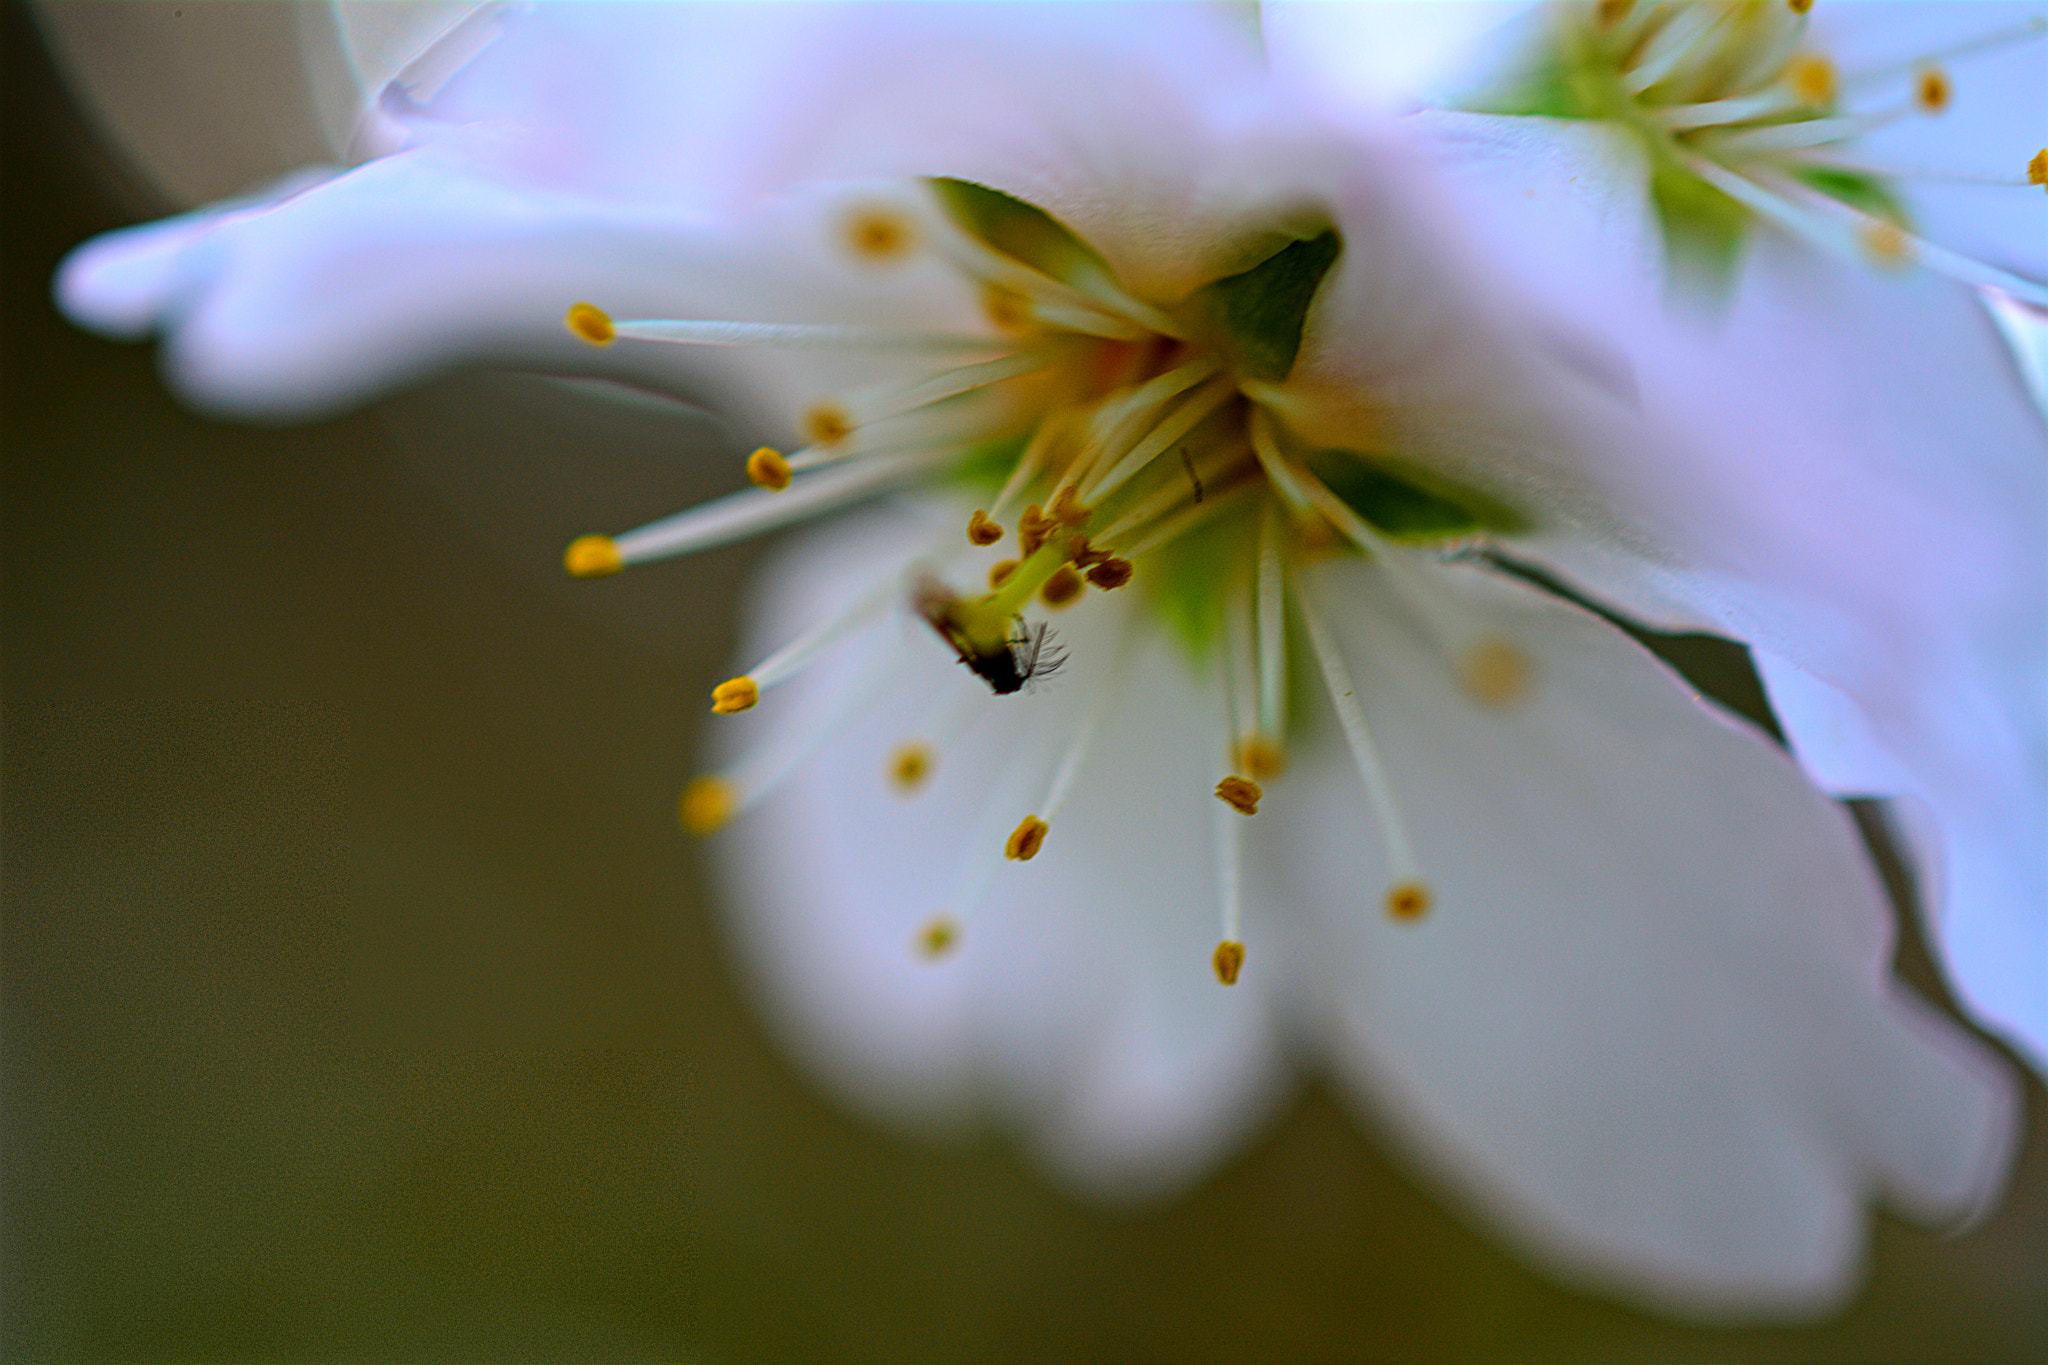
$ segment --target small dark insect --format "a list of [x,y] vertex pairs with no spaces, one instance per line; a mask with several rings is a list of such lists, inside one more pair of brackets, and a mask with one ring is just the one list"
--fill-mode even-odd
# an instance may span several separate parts
[[1204,492],[1202,484],[1197,474],[1191,457],[1186,447],[1181,447],[1178,452],[1192,486],[1194,503],[1199,504],[1203,501]]
[[1056,672],[1065,661],[1066,653],[1051,644],[1051,629],[1046,623],[1028,624],[1018,617],[1013,623],[1014,629],[1000,646],[984,649],[971,640],[958,623],[959,600],[934,578],[919,583],[914,600],[918,613],[953,647],[961,663],[990,685],[997,695],[1011,695]]

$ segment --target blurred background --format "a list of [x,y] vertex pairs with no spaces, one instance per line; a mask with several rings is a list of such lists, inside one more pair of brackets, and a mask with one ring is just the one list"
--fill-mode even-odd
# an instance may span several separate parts
[[[1812,1328],[1709,1330],[1678,1326],[1554,1287],[1469,1230],[1316,1090],[1204,1189],[1156,1212],[1112,1215],[1048,1189],[997,1136],[939,1150],[863,1127],[820,1098],[775,1052],[724,965],[704,851],[674,828],[674,796],[692,770],[703,690],[722,675],[750,550],[591,585],[560,577],[560,548],[578,532],[632,525],[724,487],[723,432],[670,411],[599,408],[540,380],[461,375],[337,423],[280,431],[220,427],[181,411],[158,383],[152,354],[70,330],[48,304],[50,271],[85,237],[263,180],[317,154],[318,109],[297,125],[236,114],[261,71],[193,67],[163,38],[104,50],[134,108],[89,114],[71,96],[28,9],[0,8],[5,69],[4,750],[4,1356],[13,1361],[825,1361],[984,1360],[2024,1361],[2048,1359],[2048,1150],[2039,1082],[2014,1191],[1987,1226],[1950,1240],[1880,1221],[1867,1289],[1840,1318]],[[61,39],[74,62],[98,20]]]

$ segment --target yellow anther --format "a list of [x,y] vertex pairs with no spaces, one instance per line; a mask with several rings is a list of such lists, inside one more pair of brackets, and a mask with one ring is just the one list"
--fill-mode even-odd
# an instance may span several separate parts
[[1127,584],[1133,576],[1134,568],[1130,561],[1111,557],[1092,565],[1086,573],[1087,580],[1101,590],[1113,590]]
[[918,236],[915,224],[903,213],[886,205],[869,204],[857,206],[847,213],[841,224],[844,240],[848,248],[857,259],[872,264],[892,264],[906,257],[917,245]]
[[568,311],[565,318],[566,327],[581,339],[593,345],[604,346],[612,343],[616,335],[611,319],[605,312],[588,303],[576,303]]
[[715,776],[704,776],[693,780],[685,789],[678,802],[678,819],[683,829],[692,834],[705,835],[716,831],[728,822],[737,809],[738,793],[729,781]]
[[1387,913],[1393,918],[1405,922],[1416,922],[1427,914],[1432,904],[1432,896],[1425,884],[1415,881],[1408,881],[1394,887],[1387,893],[1386,904]]
[[1247,735],[1240,739],[1234,748],[1233,763],[1238,772],[1255,781],[1271,780],[1281,775],[1286,765],[1286,752],[1277,744],[1261,735]]
[[2032,158],[2028,165],[2028,180],[2030,184],[2048,186],[2048,149],[2043,149]]
[[936,960],[945,956],[957,945],[960,937],[960,926],[948,915],[941,914],[933,917],[920,928],[915,937],[915,946],[918,953],[927,960]]
[[743,675],[717,685],[713,691],[713,712],[717,714],[735,714],[752,708],[759,701],[759,688],[754,679]]
[[1062,565],[1041,587],[1039,595],[1042,602],[1049,608],[1063,608],[1073,603],[1083,592],[1083,583],[1080,575],[1075,572],[1071,565]]
[[994,326],[1003,331],[1012,332],[1021,330],[1032,322],[1031,304],[1023,295],[999,285],[989,284],[983,287],[981,299],[984,312]]
[[1803,104],[1813,107],[1821,107],[1833,103],[1838,90],[1838,79],[1834,66],[1825,58],[1812,53],[1796,58],[1787,68],[1787,79],[1795,95]]
[[833,446],[846,440],[855,429],[852,420],[842,408],[830,403],[822,403],[813,407],[804,417],[804,429],[812,445]]
[[747,459],[745,467],[748,478],[756,485],[772,491],[779,491],[788,487],[792,478],[792,469],[786,458],[779,452],[769,447],[763,446],[754,451]]
[[1787,0],[1788,8],[1796,14],[1804,15],[1811,10],[1814,0]]
[[1487,638],[1479,641],[1464,652],[1457,665],[1458,681],[1465,694],[1480,705],[1496,709],[1506,709],[1521,701],[1528,693],[1533,678],[1533,664],[1528,655],[1515,645],[1498,638]]
[[1251,816],[1256,814],[1264,792],[1258,783],[1244,777],[1232,775],[1219,780],[1214,795],[1242,815]]
[[971,514],[966,531],[968,541],[977,546],[987,546],[998,542],[1004,534],[1003,528],[998,524],[990,520],[985,510],[977,509]]
[[611,575],[620,572],[624,566],[623,558],[615,542],[607,535],[587,535],[574,540],[564,552],[564,565],[570,575],[583,578]]
[[1952,87],[1945,73],[1938,67],[1927,67],[1917,75],[1915,91],[1915,104],[1923,112],[1931,115],[1943,112],[1950,104],[1952,97]]
[[901,744],[892,754],[888,770],[890,782],[901,792],[907,795],[916,791],[928,778],[936,765],[936,757],[930,747],[922,743],[913,741]]
[[991,589],[999,588],[1020,566],[1020,560],[1002,560],[992,565],[989,571],[988,580]]
[[1050,827],[1036,815],[1026,817],[1011,834],[1006,842],[1005,853],[1007,858],[1018,861],[1027,861],[1033,858],[1042,847]]
[[1902,228],[1893,223],[1874,220],[1865,225],[1860,234],[1860,243],[1867,257],[1878,266],[1896,268],[1909,263],[1913,254],[1911,240]]
[[1220,983],[1227,986],[1236,984],[1244,960],[1245,950],[1241,943],[1225,939],[1217,945],[1212,959],[1215,972]]

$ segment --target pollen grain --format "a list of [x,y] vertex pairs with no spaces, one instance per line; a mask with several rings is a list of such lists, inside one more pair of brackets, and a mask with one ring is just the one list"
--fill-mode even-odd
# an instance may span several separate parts
[[804,417],[804,429],[811,442],[816,445],[830,447],[844,442],[854,431],[854,422],[842,408],[830,403],[820,403],[809,410]]
[[891,207],[877,204],[857,206],[845,216],[842,225],[845,244],[855,258],[869,264],[882,265],[895,264],[909,255],[917,247],[918,235],[915,224],[906,215]]
[[1826,58],[1813,54],[1808,54],[1795,59],[1787,68],[1787,78],[1796,97],[1807,106],[1817,108],[1831,104],[1836,98],[1839,82],[1835,68]]
[[961,935],[959,924],[949,915],[941,914],[934,916],[921,926],[915,937],[915,947],[919,955],[930,962],[948,956],[958,943]]
[[1916,79],[1914,101],[1919,110],[1930,115],[1942,113],[1948,108],[1953,96],[1952,86],[1945,72],[1937,67],[1928,67],[1920,71]]
[[1466,650],[1458,662],[1457,670],[1460,687],[1471,700],[1489,709],[1506,710],[1527,697],[1532,682],[1533,664],[1526,652],[1506,640],[1489,637],[1479,641]]
[[1245,956],[1245,950],[1242,943],[1232,940],[1224,940],[1218,943],[1212,958],[1212,963],[1218,982],[1229,987],[1237,982]]

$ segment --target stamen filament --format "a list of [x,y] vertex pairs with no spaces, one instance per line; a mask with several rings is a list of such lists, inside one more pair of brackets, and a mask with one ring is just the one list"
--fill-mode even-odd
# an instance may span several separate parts
[[766,323],[686,319],[640,319],[613,322],[612,329],[616,337],[682,345],[790,349],[881,349],[926,352],[1009,352],[1016,343],[1006,338],[951,334],[917,333],[857,324]]
[[1280,527],[1277,510],[1269,505],[1262,520],[1255,598],[1256,648],[1258,687],[1258,732],[1269,744],[1280,745],[1285,739],[1286,663],[1283,580],[1279,544]]
[[1202,502],[1187,505],[1162,521],[1155,522],[1145,534],[1127,545],[1116,545],[1105,537],[1104,544],[1123,558],[1132,560],[1156,550],[1222,514],[1234,510],[1260,486],[1255,478],[1247,478],[1219,490],[1212,490]]
[[1796,150],[1847,141],[1898,121],[1916,112],[1913,104],[1905,103],[1886,109],[1862,114],[1813,119],[1714,133],[1703,137],[1699,146],[1716,157],[1733,156],[1745,157],[1775,152]]
[[1638,96],[1676,72],[1688,57],[1696,44],[1721,18],[1720,14],[1708,6],[1688,6],[1648,40],[1633,67],[1622,73],[1621,83],[1628,92]]
[[1743,123],[1774,114],[1806,107],[1805,102],[1791,91],[1779,88],[1751,94],[1714,100],[1701,103],[1652,107],[1644,112],[1667,131],[1676,132],[1696,128]]
[[754,487],[647,524],[617,537],[614,542],[621,562],[630,565],[693,552],[760,534],[830,511],[909,480],[924,472],[936,457],[930,450],[871,458],[844,469],[817,474],[778,492]]
[[904,597],[904,585],[899,575],[884,576],[867,592],[836,614],[772,654],[745,674],[763,692],[799,672],[812,660],[852,633],[879,618],[891,605]]
[[1045,368],[1046,358],[1038,352],[1022,351],[960,366],[905,385],[882,386],[848,396],[856,427],[923,408]]
[[1052,447],[1059,441],[1074,418],[1076,410],[1070,407],[1061,407],[1046,417],[1034,432],[988,511],[991,520],[1005,516],[1011,504],[1042,468]]
[[1926,67],[1953,63],[1957,59],[1997,48],[2035,40],[2048,33],[2048,17],[2035,16],[2019,24],[1988,32],[1946,48],[1883,66],[1868,69],[1852,74],[1844,80],[1844,90],[1859,89],[1915,74]]
[[[1224,984],[1233,984],[1242,961],[1242,860],[1240,840],[1243,836],[1244,819],[1218,801],[1212,809],[1212,839],[1219,917],[1219,948],[1217,954],[1217,974]],[[1225,953],[1225,945],[1236,946],[1236,953]]]
[[1107,496],[1186,435],[1237,393],[1236,380],[1228,375],[1220,375],[1189,396],[1173,413],[1158,424],[1145,439],[1132,449],[1111,469],[1082,490],[1083,502],[1094,503]]
[[1395,886],[1420,883],[1420,871],[1397,802],[1336,641],[1329,634],[1305,587],[1298,586],[1293,598],[1322,671],[1327,691],[1344,731],[1383,842]]

